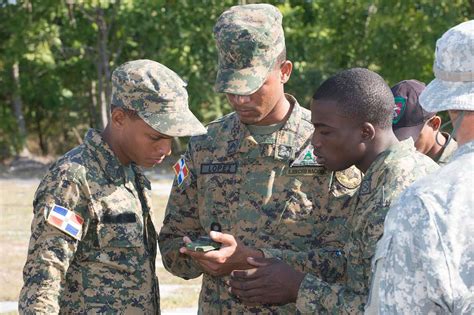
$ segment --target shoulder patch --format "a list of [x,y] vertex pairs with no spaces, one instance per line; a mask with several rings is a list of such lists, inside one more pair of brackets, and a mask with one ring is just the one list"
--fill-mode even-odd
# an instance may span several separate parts
[[394,100],[395,101],[395,105],[394,109],[393,116],[392,124],[397,124],[403,116],[405,112],[406,108],[406,99],[402,97],[397,96]]
[[189,170],[185,162],[184,158],[181,158],[174,164],[173,169],[175,173],[177,178],[177,183],[179,187],[182,183],[183,183],[184,179],[188,177],[189,173]]
[[76,239],[79,240],[82,233],[82,226],[84,221],[82,217],[74,212],[64,207],[54,204],[48,216],[47,221],[49,224],[53,226]]
[[345,170],[335,172],[335,177],[338,182],[343,186],[349,189],[354,189],[360,186],[362,179],[362,175],[361,171],[354,167],[352,167]]

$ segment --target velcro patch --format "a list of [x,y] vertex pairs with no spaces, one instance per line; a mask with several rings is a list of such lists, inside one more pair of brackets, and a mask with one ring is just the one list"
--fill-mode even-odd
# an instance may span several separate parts
[[80,240],[82,230],[82,226],[84,221],[82,217],[74,212],[64,207],[54,204],[48,216],[47,221],[50,225],[55,227],[76,239]]
[[227,174],[235,174],[237,171],[237,163],[211,163],[209,164],[201,164],[201,168],[200,173],[203,174],[214,174],[218,173]]
[[128,213],[112,214],[104,214],[102,217],[102,223],[109,224],[131,223],[133,223],[138,222],[135,213],[131,212],[126,212]]

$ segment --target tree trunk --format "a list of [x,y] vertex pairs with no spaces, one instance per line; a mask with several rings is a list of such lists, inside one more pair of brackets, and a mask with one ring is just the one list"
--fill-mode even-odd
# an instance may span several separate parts
[[39,142],[39,146],[41,150],[42,155],[46,155],[48,153],[48,149],[46,144],[44,140],[44,136],[43,131],[41,124],[42,117],[41,110],[38,105],[37,107],[37,111],[35,117],[36,127],[38,135]]
[[98,7],[96,10],[96,22],[98,26],[97,42],[98,54],[97,66],[98,74],[98,93],[101,117],[102,123],[102,127],[105,128],[108,122],[109,118],[109,114],[108,105],[110,101],[110,86],[109,82],[110,78],[110,73],[108,56],[107,47],[107,42],[108,32],[107,23],[104,16],[104,12],[102,8]]
[[89,108],[90,128],[97,128],[99,127],[99,123],[97,119],[97,101],[96,86],[96,82],[95,80],[91,80],[90,93],[89,91],[90,100],[88,108]]
[[29,155],[29,152],[26,146],[26,141],[27,133],[25,121],[23,113],[23,104],[21,96],[21,88],[20,79],[19,64],[17,60],[12,67],[12,72],[14,84],[13,102],[14,112],[15,117],[17,122],[18,130],[21,141],[20,155]]

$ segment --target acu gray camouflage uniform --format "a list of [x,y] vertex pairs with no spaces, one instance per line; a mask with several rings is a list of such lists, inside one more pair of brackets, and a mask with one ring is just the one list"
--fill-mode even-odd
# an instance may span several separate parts
[[329,283],[312,274],[307,274],[300,287],[296,304],[300,312],[306,314],[328,313],[343,314],[358,314],[363,313],[365,304],[368,297],[371,274],[370,262],[375,252],[375,247],[383,232],[383,224],[385,216],[392,201],[415,180],[439,168],[429,157],[417,152],[411,137],[391,147],[379,155],[366,172],[359,189],[349,202],[347,211],[350,215],[346,225],[346,241],[344,247],[344,255],[347,260],[346,276],[342,283]]
[[[463,144],[457,149],[449,162],[436,172],[420,180],[404,192],[399,201],[388,212],[385,223],[384,235],[377,245],[377,253],[373,260],[374,278],[367,314],[474,314],[474,195],[473,191],[474,177],[474,141],[472,136],[473,126],[465,122],[459,129],[463,134]],[[474,115],[474,20],[460,24],[450,29],[437,41],[434,66],[435,79],[430,83],[420,97],[420,104],[426,111],[458,111],[456,120],[452,121],[455,130],[461,115]]]
[[474,228],[473,211],[474,207],[473,186],[474,155],[474,140],[458,148],[450,163],[436,172],[419,181],[404,192],[400,199],[388,212],[385,225],[384,235],[377,245],[377,251],[374,258],[375,280],[370,295],[379,294],[371,299],[377,301],[375,307],[370,313],[391,314],[474,314],[474,243],[472,239]]

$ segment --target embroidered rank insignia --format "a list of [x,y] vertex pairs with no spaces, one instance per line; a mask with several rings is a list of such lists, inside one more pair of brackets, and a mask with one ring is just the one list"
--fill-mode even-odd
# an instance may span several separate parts
[[316,157],[313,152],[313,147],[310,143],[300,154],[290,165],[290,167],[311,166],[322,166],[322,164],[317,163],[316,158]]
[[184,158],[181,158],[174,164],[173,169],[177,177],[177,182],[179,187],[183,182],[184,180],[189,174],[189,170],[185,163],[185,162]]
[[82,226],[84,221],[83,218],[74,212],[64,207],[54,204],[48,216],[47,221],[48,223],[62,231],[80,241],[80,237],[82,230]]

